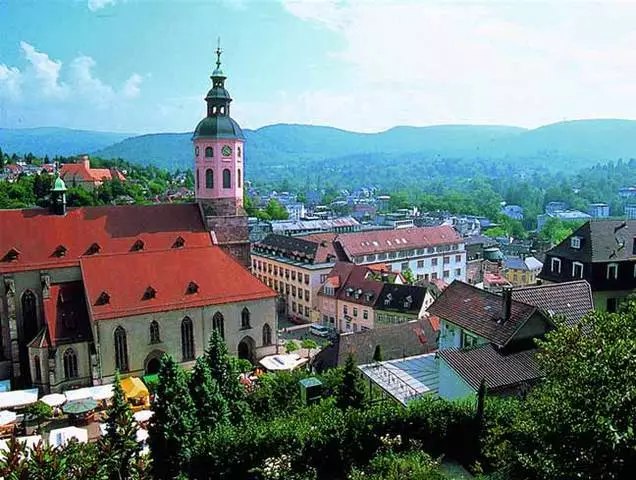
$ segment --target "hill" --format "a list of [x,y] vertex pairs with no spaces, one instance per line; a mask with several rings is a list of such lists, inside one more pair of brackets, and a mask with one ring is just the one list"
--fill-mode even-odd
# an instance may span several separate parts
[[0,129],[0,148],[5,152],[23,155],[29,153],[39,156],[47,155],[51,157],[58,155],[67,156],[96,151],[120,141],[135,134],[81,130],[53,127],[38,127],[40,128],[16,129]]

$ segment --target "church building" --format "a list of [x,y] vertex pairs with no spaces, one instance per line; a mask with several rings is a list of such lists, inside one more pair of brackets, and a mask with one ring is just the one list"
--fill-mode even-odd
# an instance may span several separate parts
[[111,381],[117,369],[123,376],[156,373],[161,355],[168,353],[188,368],[203,351],[214,328],[222,334],[231,353],[253,361],[275,350],[277,326],[274,291],[249,273],[249,247],[246,216],[243,210],[244,139],[241,129],[229,115],[230,96],[224,87],[225,76],[220,68],[220,53],[217,49],[217,66],[212,76],[213,86],[207,96],[207,115],[198,125],[193,137],[196,185],[196,203],[66,208],[66,185],[58,175],[53,185],[50,209],[0,210],[0,379],[11,379],[14,388],[32,385],[44,392],[58,392],[77,386],[97,385]]

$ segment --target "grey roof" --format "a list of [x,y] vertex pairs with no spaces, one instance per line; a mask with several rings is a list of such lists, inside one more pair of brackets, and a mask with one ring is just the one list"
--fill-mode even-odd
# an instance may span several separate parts
[[424,302],[425,296],[428,289],[422,286],[404,285],[385,283],[376,303],[376,309],[384,311],[395,311],[403,313],[410,313],[417,314],[421,309]]
[[529,269],[523,259],[519,257],[509,256],[504,259],[504,264],[505,268],[509,269],[520,270],[529,270]]
[[[599,262],[611,262],[633,260],[636,256],[634,252],[634,239],[636,235],[636,220],[594,220],[586,223],[579,228],[569,237],[547,252],[547,255],[557,257],[566,258],[584,263]],[[571,247],[570,240],[574,236],[581,237],[581,248],[577,249]]]
[[536,360],[537,349],[533,348],[521,351],[507,352],[491,344],[486,344],[470,349],[445,349],[438,352],[440,358],[448,364],[473,390],[478,390],[482,379],[485,379],[488,390],[493,393],[510,388],[521,383],[528,382],[533,383],[543,376]]
[[205,137],[214,138],[237,139],[244,139],[244,135],[240,127],[237,122],[227,115],[220,115],[207,117],[201,120],[195,129],[193,138]]
[[594,309],[591,288],[588,282],[583,280],[569,282],[514,288],[512,294],[514,299],[537,307],[552,317],[557,316],[564,316],[566,325],[573,325],[577,323],[588,313]]

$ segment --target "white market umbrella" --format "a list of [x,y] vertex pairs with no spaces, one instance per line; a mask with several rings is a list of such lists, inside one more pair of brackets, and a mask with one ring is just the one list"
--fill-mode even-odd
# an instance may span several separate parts
[[114,388],[113,384],[104,385],[92,387],[92,398],[97,401],[111,399],[114,395]]
[[14,412],[6,410],[2,410],[4,411],[0,411],[0,425],[7,425],[15,422],[17,418],[17,414]]
[[88,443],[88,430],[76,427],[67,427],[65,428],[55,429],[50,431],[49,438],[49,444],[52,446],[62,446],[64,445],[73,438],[77,439],[81,443]]
[[136,438],[138,443],[142,443],[144,442],[148,439],[149,435],[146,429],[138,429],[136,433]]
[[43,396],[40,400],[44,403],[52,407],[60,406],[66,402],[66,396],[58,393],[54,393]]
[[154,412],[150,410],[140,410],[142,411],[135,412],[133,416],[136,421],[139,422],[145,422],[149,420],[154,414]]

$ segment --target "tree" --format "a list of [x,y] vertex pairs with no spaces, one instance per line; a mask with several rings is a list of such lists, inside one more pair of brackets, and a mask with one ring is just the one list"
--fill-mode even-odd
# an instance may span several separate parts
[[190,376],[189,387],[191,396],[197,411],[197,416],[202,433],[210,433],[220,424],[224,424],[228,423],[229,415],[229,409],[226,399],[222,396],[217,382],[213,379],[207,362],[204,357],[198,357]]
[[138,425],[134,420],[132,410],[124,395],[120,380],[119,372],[116,372],[113,388],[114,392],[111,404],[107,410],[106,433],[102,440],[101,446],[106,454],[106,459],[109,464],[109,479],[114,480],[129,478],[135,469],[135,463],[141,449],[136,437]]
[[289,218],[289,214],[285,208],[278,200],[274,199],[270,199],[266,206],[265,211],[269,217],[273,220],[284,220]]
[[363,383],[356,366],[353,356],[350,353],[347,357],[343,370],[343,379],[341,384],[336,387],[336,403],[341,408],[358,408],[362,406],[365,396]]
[[383,356],[381,346],[379,343],[378,345],[376,345],[373,357],[373,360],[376,362],[382,362],[383,360]]
[[316,342],[314,340],[310,339],[303,339],[301,343],[301,347],[305,349],[307,349],[307,357],[309,360],[310,356],[310,350],[312,349],[316,349],[318,346]]
[[292,340],[288,340],[285,344],[285,350],[287,354],[289,354],[298,350],[299,348],[296,342]]
[[28,406],[24,409],[24,413],[31,416],[35,418],[38,427],[38,431],[40,431],[42,422],[48,418],[51,418],[53,414],[52,408],[47,404],[43,402],[39,401],[35,403]]
[[407,284],[411,285],[415,283],[415,277],[411,269],[407,268],[401,272]]
[[547,335],[546,340],[540,343],[539,363],[547,375],[544,382],[531,393],[513,425],[514,464],[514,478],[541,479],[609,479],[630,478],[636,465],[636,355],[636,302],[631,301],[618,313],[611,314],[597,311],[589,315],[574,327],[561,326]]
[[156,394],[153,401],[152,408],[155,413],[150,421],[148,442],[151,449],[153,476],[158,479],[172,479],[180,475],[186,475],[189,467],[189,463],[195,450],[199,436],[199,428],[195,406],[190,394],[185,371],[170,355],[164,355],[161,360],[159,372],[159,381]]

